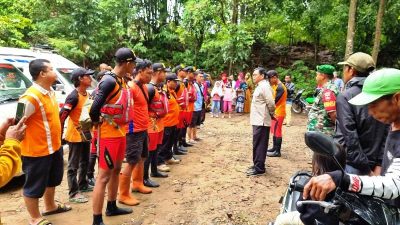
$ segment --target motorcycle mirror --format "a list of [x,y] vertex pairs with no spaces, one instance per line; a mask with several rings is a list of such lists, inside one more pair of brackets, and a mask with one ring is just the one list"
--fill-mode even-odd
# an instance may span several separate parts
[[341,169],[344,173],[344,170],[340,164],[336,157],[336,155],[339,151],[337,146],[332,137],[331,137],[320,132],[314,131],[310,131],[305,133],[305,142],[308,147],[314,152],[322,155],[332,157],[335,161],[336,163]]
[[322,155],[333,157],[337,151],[337,147],[332,138],[320,132],[314,131],[310,131],[305,133],[305,142],[306,144],[312,151]]

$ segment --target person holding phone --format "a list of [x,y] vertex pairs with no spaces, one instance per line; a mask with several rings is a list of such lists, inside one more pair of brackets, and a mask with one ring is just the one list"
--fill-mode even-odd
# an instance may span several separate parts
[[[61,125],[58,113],[59,109],[54,90],[51,87],[57,78],[52,66],[48,60],[42,59],[34,59],[29,64],[29,70],[33,80],[33,84],[21,97],[18,101],[25,104],[24,116],[26,117],[26,135],[21,144],[22,168],[25,175],[25,182],[23,188],[23,194],[26,207],[30,217],[29,224],[51,224],[44,216],[71,211],[71,206],[55,202],[55,188],[61,184],[64,170],[63,151],[61,144]],[[44,197],[44,209],[42,215],[39,210],[39,198]]]
[[17,124],[13,126],[15,119],[9,118],[0,125],[0,187],[2,187],[8,183],[12,178],[16,174],[21,170],[21,157],[20,159],[21,150],[20,141],[24,139],[26,127],[25,123],[26,119],[23,117]]

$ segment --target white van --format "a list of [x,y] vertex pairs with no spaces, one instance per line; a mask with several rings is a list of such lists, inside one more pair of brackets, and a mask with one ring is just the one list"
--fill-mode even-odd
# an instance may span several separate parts
[[0,59],[0,113],[1,111],[0,123],[4,121],[7,118],[11,117],[15,117],[17,102],[20,97],[33,83],[18,69],[14,65],[7,61]]
[[[27,77],[31,79],[29,71],[29,63],[31,60],[40,58],[49,60],[53,67],[57,75],[57,82],[52,86],[55,91],[57,100],[61,107],[63,105],[68,94],[74,90],[75,88],[70,79],[71,74],[73,70],[79,67],[75,64],[69,60],[57,54],[51,53],[51,51],[40,49],[31,49],[33,50],[14,48],[0,47],[0,59],[3,59],[11,63],[22,71]],[[96,88],[97,82],[94,78],[92,82],[92,87],[87,90],[90,92]]]

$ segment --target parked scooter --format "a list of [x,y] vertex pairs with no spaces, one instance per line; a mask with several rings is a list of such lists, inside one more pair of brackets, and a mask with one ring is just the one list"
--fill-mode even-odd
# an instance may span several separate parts
[[[370,225],[391,225],[400,224],[400,212],[398,208],[386,204],[383,199],[349,192],[337,188],[332,200],[328,202],[324,201],[314,201],[310,200],[298,201],[296,205],[300,207],[307,204],[320,206],[326,214],[332,215],[338,218],[340,222],[347,224]],[[306,144],[313,152],[330,157],[332,157],[343,173],[345,173],[338,160],[335,156],[338,150],[337,146],[331,137],[328,136],[319,132],[307,132],[305,135],[305,140]]]
[[309,103],[303,98],[302,99],[302,95],[304,91],[304,89],[302,89],[298,91],[294,99],[293,98],[292,106],[291,108],[294,113],[300,114],[304,111],[306,113],[308,113],[312,105]]

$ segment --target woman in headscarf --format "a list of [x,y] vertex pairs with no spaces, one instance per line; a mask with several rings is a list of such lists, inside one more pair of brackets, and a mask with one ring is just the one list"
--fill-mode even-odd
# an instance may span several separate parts
[[245,77],[245,79],[247,87],[245,91],[245,96],[244,109],[244,113],[248,113],[250,112],[251,96],[251,91],[253,90],[254,84],[251,76],[250,73],[247,73]]

